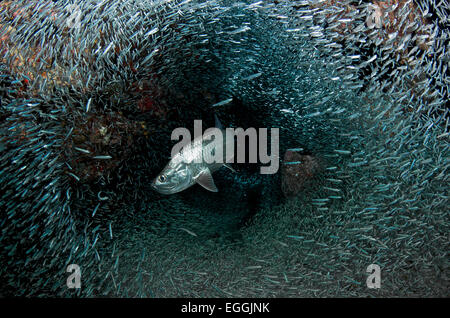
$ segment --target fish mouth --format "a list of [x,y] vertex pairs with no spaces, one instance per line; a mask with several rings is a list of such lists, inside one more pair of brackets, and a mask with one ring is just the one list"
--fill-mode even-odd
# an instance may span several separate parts
[[167,187],[163,185],[157,185],[156,182],[152,182],[150,186],[157,192],[161,194],[169,195],[175,193],[180,191],[173,190],[175,189],[168,187]]
[[172,193],[170,191],[165,189],[161,187],[158,187],[155,182],[155,181],[151,183],[151,188],[157,192],[163,194],[168,194]]
[[154,185],[152,185],[152,188],[157,192],[161,194],[166,194],[164,195],[172,194],[172,192],[170,190],[164,189],[159,188]]

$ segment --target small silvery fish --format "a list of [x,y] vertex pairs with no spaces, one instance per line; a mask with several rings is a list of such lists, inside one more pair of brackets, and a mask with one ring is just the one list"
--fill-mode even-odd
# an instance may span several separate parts
[[231,98],[224,100],[212,105],[212,107],[222,106],[230,103],[230,101],[231,103],[233,99]]
[[[213,180],[212,173],[224,166],[234,171],[226,162],[234,157],[234,153],[230,155],[226,155],[227,143],[234,142],[234,139],[228,140],[225,137],[225,130],[221,128],[220,123],[216,116],[216,125],[222,133],[223,139],[214,140],[209,138],[213,134],[207,132],[201,136],[196,138],[173,157],[159,175],[152,181],[152,187],[161,194],[173,194],[184,190],[197,183],[206,189],[213,192],[219,192]],[[214,162],[211,160],[219,150],[223,155],[224,153],[222,162]]]

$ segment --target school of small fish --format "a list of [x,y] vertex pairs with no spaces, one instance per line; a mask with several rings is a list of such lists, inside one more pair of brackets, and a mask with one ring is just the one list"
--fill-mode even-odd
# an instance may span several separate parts
[[[449,56],[448,0],[333,1],[329,0],[273,1],[189,0],[85,0],[79,1],[19,0],[0,2],[0,259],[1,295],[85,297],[289,297],[448,296],[449,170]],[[219,205],[191,205],[190,192],[163,197],[151,190],[151,181],[164,165],[170,152],[170,110],[180,122],[191,114],[216,112],[225,116],[237,111],[235,95],[253,110],[245,113],[246,118],[257,118],[268,127],[280,127],[281,150],[310,151],[327,165],[314,188],[295,199],[260,208],[245,226],[234,226],[229,240],[222,229],[223,223],[238,224],[232,214],[240,200],[224,197]],[[174,93],[156,100],[161,104],[145,104],[150,113],[142,113],[136,105],[136,91],[150,84]],[[366,268],[373,263],[382,268],[382,289],[376,290],[366,288]],[[242,194],[232,188],[249,181],[240,173],[230,175],[229,192],[200,192],[205,203],[212,195]],[[67,265],[78,264],[82,270],[82,289],[67,289]],[[242,198],[254,200],[257,196],[243,191]],[[271,182],[267,192],[276,192],[277,182]],[[207,90],[210,102],[198,99]],[[139,136],[136,126],[148,129]],[[285,162],[289,167],[303,162]],[[218,210],[229,211],[217,216]]]

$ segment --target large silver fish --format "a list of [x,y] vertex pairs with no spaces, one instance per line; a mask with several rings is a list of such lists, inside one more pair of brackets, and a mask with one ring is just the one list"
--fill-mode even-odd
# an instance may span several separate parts
[[[227,139],[225,131],[216,117],[216,125],[222,134],[223,138],[217,140],[209,137],[215,132],[206,132],[201,136],[196,138],[173,157],[159,175],[152,181],[152,187],[161,194],[173,194],[184,190],[197,183],[206,189],[213,192],[219,192],[213,180],[212,173],[224,166],[234,171],[226,162],[234,157],[234,153],[226,154],[227,143],[234,143],[234,138]],[[223,154],[223,159],[218,162],[213,162],[213,158],[215,158],[216,154]]]

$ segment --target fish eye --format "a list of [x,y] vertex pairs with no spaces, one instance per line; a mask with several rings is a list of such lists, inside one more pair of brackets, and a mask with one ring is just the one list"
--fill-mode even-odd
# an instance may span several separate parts
[[165,175],[161,175],[158,177],[158,181],[161,182],[165,182],[167,178],[166,177]]

